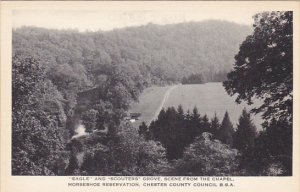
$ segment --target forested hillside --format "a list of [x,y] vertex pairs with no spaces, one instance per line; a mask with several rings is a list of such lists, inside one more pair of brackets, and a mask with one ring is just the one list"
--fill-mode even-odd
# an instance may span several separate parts
[[110,65],[115,64],[124,67],[131,74],[144,77],[137,80],[141,83],[148,83],[162,84],[181,81],[181,79],[195,73],[201,73],[207,81],[214,80],[219,73],[226,73],[232,68],[233,58],[238,49],[241,42],[250,32],[250,27],[222,21],[216,21],[212,20],[198,23],[186,23],[162,26],[151,24],[139,27],[133,27],[105,32],[90,32],[82,33],[68,30],[62,31],[30,27],[26,27],[14,30],[13,35],[13,49],[14,53],[28,53],[32,56],[40,59],[42,65],[52,71],[51,73],[58,74],[72,72],[76,77],[80,84],[80,88],[87,86],[93,86],[98,83],[97,79],[91,78],[93,72],[97,74],[103,65]]

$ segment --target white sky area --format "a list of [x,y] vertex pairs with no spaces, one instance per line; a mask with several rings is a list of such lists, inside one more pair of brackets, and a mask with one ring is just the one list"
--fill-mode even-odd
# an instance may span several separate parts
[[145,10],[131,11],[42,11],[38,10],[31,11],[27,10],[25,11],[21,10],[13,12],[13,28],[18,28],[22,26],[33,26],[56,29],[76,29],[80,31],[94,31],[101,30],[106,31],[124,27],[145,25],[149,23],[164,25],[165,24],[170,24],[194,21],[201,21],[211,19],[224,20],[241,24],[252,25],[253,21],[252,17],[257,11],[250,10],[248,11],[244,9],[240,11],[224,10],[222,11],[218,10],[201,10],[201,13],[194,11],[163,11],[159,10],[149,11]]

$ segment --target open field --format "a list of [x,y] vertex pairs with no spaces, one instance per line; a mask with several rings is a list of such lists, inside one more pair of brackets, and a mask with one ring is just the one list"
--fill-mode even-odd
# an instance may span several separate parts
[[141,113],[141,117],[137,121],[132,124],[135,126],[141,125],[139,124],[144,121],[148,123],[152,121],[157,115],[163,106],[166,99],[170,93],[170,90],[175,86],[169,86],[161,87],[156,86],[145,89],[139,98],[139,102],[137,103],[133,103],[131,106],[131,110],[130,108],[129,113]]
[[[178,85],[168,92],[167,98],[164,98],[168,90],[172,88],[171,86],[163,87],[152,87],[145,90],[141,96],[139,103],[134,103],[131,108],[130,112],[137,112],[141,113],[140,119],[133,124],[138,126],[143,120],[148,123],[157,117],[157,113],[161,108],[162,105],[165,108],[172,106],[176,107],[180,104],[182,105],[185,111],[188,110],[192,111],[193,107],[196,105],[201,115],[207,114],[209,118],[213,117],[215,112],[221,121],[226,110],[229,112],[230,118],[235,127],[243,108],[251,109],[252,107],[244,103],[238,104],[235,103],[233,98],[228,95],[222,85],[222,83],[205,83],[207,84],[185,85]],[[261,117],[259,115],[251,116],[256,126],[259,128],[262,121]],[[260,103],[256,101],[254,105],[258,105]]]

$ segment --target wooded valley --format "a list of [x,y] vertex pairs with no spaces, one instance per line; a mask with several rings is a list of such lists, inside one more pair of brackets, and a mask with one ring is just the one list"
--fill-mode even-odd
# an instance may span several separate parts
[[[255,25],[251,27],[224,21],[211,20],[167,25],[148,24],[143,26],[95,32],[79,32],[75,30],[56,30],[33,27],[24,27],[13,30],[12,89],[12,175],[198,175],[248,175],[292,175],[292,106],[293,76],[292,59],[293,33],[292,29],[293,17],[292,12],[264,12],[254,16]],[[156,120],[149,125],[143,124],[136,130],[126,119],[132,101],[138,101],[140,95],[145,88],[155,86],[175,85],[181,83],[186,84],[212,82],[222,82],[229,96],[238,95],[236,102],[247,101],[250,105],[255,97],[261,99],[263,104],[250,113],[261,113],[264,121],[262,131],[258,132],[253,124],[249,111],[243,110],[236,128],[230,121],[230,114],[225,113],[222,121],[217,118],[198,113],[196,108],[185,111],[179,106],[163,109]],[[81,137],[73,138],[79,125],[83,125],[87,134]]]

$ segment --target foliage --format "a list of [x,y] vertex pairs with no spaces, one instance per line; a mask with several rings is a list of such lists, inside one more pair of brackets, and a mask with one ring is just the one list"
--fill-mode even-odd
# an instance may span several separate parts
[[256,128],[252,122],[250,115],[251,114],[247,112],[245,108],[244,109],[239,119],[239,123],[237,124],[237,128],[234,139],[233,147],[239,150],[240,154],[239,161],[239,165],[241,169],[246,169],[245,173],[243,174],[248,175],[254,174],[253,173],[253,169],[251,168],[252,162],[253,164],[253,159],[256,154],[254,153],[255,149],[255,141],[257,133],[257,132]]
[[[230,70],[234,55],[238,49],[239,44],[246,35],[250,32],[249,27],[223,21],[212,21],[196,22],[162,26],[150,24],[144,26],[119,29],[107,32],[88,32],[80,33],[76,31],[68,30],[54,30],[30,27],[24,27],[13,31],[13,53],[20,54],[28,53],[36,57],[41,58],[41,64],[46,67],[47,74],[60,91],[65,92],[64,96],[67,97],[68,90],[82,90],[93,87],[103,82],[108,73],[100,73],[106,66],[115,65],[122,68],[121,72],[126,76],[134,79],[134,83],[139,87],[149,86],[151,84],[167,84],[181,81],[183,77],[187,77],[195,73],[202,74],[207,81],[216,81],[220,77],[219,73],[225,73]],[[68,87],[67,91],[63,91],[64,87]]]
[[183,146],[185,144],[183,135],[181,134],[184,129],[183,127],[179,127],[177,123],[177,116],[178,116],[176,111],[175,108],[171,107],[164,111],[164,109],[161,111],[158,117],[158,120],[153,122],[149,127],[150,137],[150,139],[158,141],[160,141],[166,149],[167,151],[167,158],[170,159],[176,158],[182,154]]
[[235,132],[234,147],[239,150],[240,150],[244,153],[245,152],[249,149],[254,147],[254,145],[256,134],[256,128],[253,123],[250,117],[250,113],[247,112],[245,108],[242,112],[242,114],[239,119],[239,124],[238,122],[236,133]]
[[141,122],[143,123],[139,126],[138,134],[139,132],[139,135],[143,135],[145,138],[145,140],[148,134],[149,136],[148,132],[148,128],[145,122]]
[[239,103],[242,99],[252,104],[252,98],[255,97],[262,99],[263,103],[260,107],[253,109],[253,112],[263,112],[263,116],[267,121],[271,118],[282,119],[287,119],[291,124],[292,120],[292,104],[293,76],[293,14],[290,10],[286,12],[265,12],[254,15],[254,31],[252,35],[249,35],[240,47],[239,53],[235,57],[234,70],[228,74],[228,80],[223,83],[229,95],[239,94],[236,100]]
[[12,69],[12,92],[13,96],[12,101],[12,175],[53,175],[59,171],[56,163],[59,159],[60,155],[65,152],[65,131],[59,126],[62,115],[58,114],[56,110],[52,110],[51,106],[57,107],[57,111],[60,108],[59,103],[60,95],[56,92],[52,84],[44,78],[44,73],[37,60],[30,57],[13,56]]
[[182,81],[180,82],[183,84],[200,84],[205,83],[205,81],[202,74],[191,74],[191,75],[186,78],[187,77],[183,77]]
[[202,117],[201,121],[202,121],[201,125],[203,132],[211,132],[210,127],[211,127],[211,123],[210,123],[208,118],[206,114]]
[[212,117],[211,121],[211,125],[210,129],[212,134],[215,135],[218,133],[220,126],[219,120],[215,112],[213,119]]
[[77,153],[72,152],[70,158],[69,163],[67,169],[66,167],[65,175],[77,175],[79,170],[77,169],[79,169],[78,160],[76,154]]
[[201,116],[198,111],[198,107],[194,107],[191,114],[188,110],[185,114],[181,105],[176,109],[172,107],[166,109],[162,109],[159,115],[157,120],[152,122],[149,127],[141,126],[143,129],[144,136],[147,135],[150,139],[155,140],[161,142],[166,149],[167,155],[168,160],[171,160],[181,158],[183,154],[184,148],[188,146],[193,142],[196,137],[201,135],[203,132],[207,132],[214,133],[214,137],[221,136],[225,135],[222,141],[227,142],[227,129],[228,125],[231,125],[230,132],[231,139],[233,139],[233,131],[232,124],[229,124],[228,119],[229,121],[228,112],[223,125],[223,130],[220,132],[218,120],[216,116],[210,122],[207,115]]
[[[163,174],[166,169],[167,171],[168,165],[165,156],[165,150],[160,143],[153,141],[147,141],[136,133],[132,131],[120,131],[113,140],[109,140],[107,144],[103,145],[103,139],[100,137],[96,139],[91,143],[85,145],[87,153],[85,154],[84,161],[81,168],[81,172],[90,175],[159,175]],[[130,126],[128,125],[122,125],[125,126]],[[122,128],[123,130],[126,128]]]
[[[283,12],[278,11],[276,12],[265,12],[257,14],[253,17],[255,22],[253,34],[247,37],[240,47],[239,53],[235,57],[235,63],[234,70],[228,74],[228,81],[223,82],[225,87],[230,96],[237,93],[237,102],[244,100],[251,104],[253,96],[263,100],[263,104],[259,107],[251,111],[257,113],[262,112],[265,121],[263,130],[255,141],[254,149],[250,149],[243,153],[241,165],[246,166],[248,173],[255,175],[292,175],[292,127],[293,105],[293,22],[293,14],[291,11]],[[252,145],[253,141],[253,136],[248,136],[248,144]],[[246,145],[238,141],[239,145]],[[238,130],[238,134],[242,133]]]
[[249,165],[248,170],[254,174],[263,175],[292,175],[292,151],[293,147],[292,136],[292,128],[287,121],[288,120],[282,121],[278,121],[272,118],[271,122],[264,125],[266,131],[262,131],[258,137],[255,141],[255,148],[253,149],[252,156],[251,160],[249,160]]
[[228,112],[226,111],[220,127],[218,133],[217,131],[216,138],[218,139],[223,143],[229,145],[231,148],[233,144],[234,134],[234,129],[232,124],[230,120]]
[[188,76],[184,76],[181,81],[182,84],[202,84],[208,82],[222,82],[226,80],[227,78],[227,69],[223,69],[226,71],[222,71],[216,72],[210,71],[209,75],[205,74],[197,73],[192,73],[192,74]]
[[238,167],[238,163],[236,159],[237,155],[238,155],[237,150],[228,148],[228,145],[223,144],[216,140],[211,140],[213,134],[205,132],[201,136],[196,138],[194,142],[188,147],[185,149],[183,157],[184,158],[174,161],[174,165],[173,172],[171,172],[172,175],[195,176],[216,176],[235,175]]
[[99,112],[93,109],[89,109],[91,110],[86,111],[81,114],[81,118],[82,122],[86,129],[86,132],[93,132],[93,130],[96,130],[97,126],[97,121],[99,117]]

